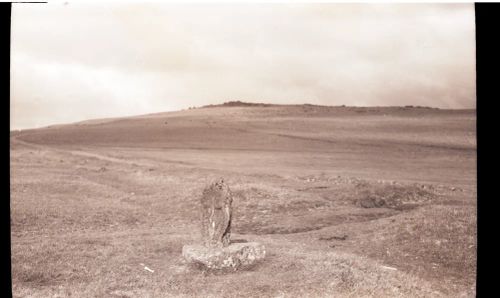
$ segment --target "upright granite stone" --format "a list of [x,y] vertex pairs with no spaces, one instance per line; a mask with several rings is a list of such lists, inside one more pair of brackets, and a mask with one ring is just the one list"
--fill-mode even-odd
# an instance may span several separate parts
[[210,269],[236,269],[245,267],[253,264],[265,257],[265,248],[262,244],[255,242],[235,243],[231,243],[230,239],[230,235],[232,216],[232,194],[229,188],[221,178],[204,189],[200,200],[201,206],[201,231],[202,239],[201,244],[195,245],[184,245],[182,253],[184,258],[189,262],[200,264]]
[[229,245],[230,241],[230,234],[232,211],[232,195],[228,186],[224,183],[223,179],[220,179],[206,188],[205,188],[201,197],[201,204],[202,208],[201,221],[202,230],[201,231],[203,243],[206,247],[225,247]]

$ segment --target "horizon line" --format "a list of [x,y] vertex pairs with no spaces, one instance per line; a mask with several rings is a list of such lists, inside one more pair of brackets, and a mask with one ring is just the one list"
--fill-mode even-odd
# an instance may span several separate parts
[[128,117],[136,117],[166,113],[178,112],[197,109],[221,107],[226,108],[235,108],[239,107],[241,108],[262,107],[285,106],[310,106],[319,107],[342,108],[418,108],[423,109],[444,110],[442,111],[451,110],[455,111],[476,110],[476,107],[468,108],[442,108],[429,106],[413,105],[389,105],[385,106],[381,105],[374,106],[366,105],[328,105],[311,104],[306,102],[298,104],[283,104],[258,102],[250,102],[238,100],[231,100],[220,103],[198,106],[193,106],[180,109],[155,112],[140,114],[133,114],[117,116],[88,118],[71,122],[56,123],[33,127],[12,129],[14,128],[9,127],[9,132],[17,132],[27,130],[49,128],[55,126],[75,124],[93,120],[103,120]]

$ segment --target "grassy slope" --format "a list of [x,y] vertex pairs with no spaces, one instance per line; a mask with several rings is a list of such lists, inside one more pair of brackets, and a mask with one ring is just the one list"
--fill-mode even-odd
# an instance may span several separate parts
[[[348,296],[440,296],[474,295],[476,220],[475,111],[449,111],[413,108],[343,108],[306,106],[270,107],[216,107],[130,118],[95,121],[13,133],[11,140],[11,198],[13,282],[16,296],[44,296],[56,294],[82,296],[211,296],[305,296],[343,295]],[[197,240],[197,199],[206,183],[219,176],[224,176],[235,194],[234,238],[262,241],[268,247],[269,255],[266,261],[250,271],[221,276],[189,267],[180,258],[181,246]],[[373,206],[374,198],[384,200],[385,206]],[[154,269],[154,274],[144,270],[144,265]]]

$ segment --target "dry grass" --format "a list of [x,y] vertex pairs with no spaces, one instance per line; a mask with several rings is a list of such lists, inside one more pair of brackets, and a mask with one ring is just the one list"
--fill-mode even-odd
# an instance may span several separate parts
[[[418,109],[324,109],[309,106],[286,108],[210,108],[112,121],[99,121],[17,133],[11,139],[11,190],[12,272],[15,297],[192,297],[332,297],[385,297],[474,296],[476,232],[475,147],[468,141],[475,119],[471,113]],[[251,270],[221,275],[188,266],[181,258],[182,245],[197,241],[198,197],[205,185],[220,176],[225,177],[234,194],[234,239],[263,242],[269,251],[266,260]],[[422,142],[412,143],[409,135]]]

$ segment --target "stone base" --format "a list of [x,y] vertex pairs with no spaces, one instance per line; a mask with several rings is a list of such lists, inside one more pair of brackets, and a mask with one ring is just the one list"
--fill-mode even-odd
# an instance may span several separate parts
[[248,242],[246,243],[235,243],[223,248],[207,248],[201,245],[186,245],[183,247],[182,254],[187,261],[200,264],[210,269],[223,269],[227,268],[236,270],[236,269],[254,264],[265,257],[265,246],[256,242]]

